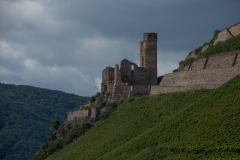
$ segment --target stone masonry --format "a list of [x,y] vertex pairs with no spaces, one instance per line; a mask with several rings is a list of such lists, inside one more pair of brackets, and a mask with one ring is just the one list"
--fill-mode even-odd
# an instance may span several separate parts
[[116,68],[108,67],[102,71],[101,95],[107,94],[112,94],[112,101],[116,101],[127,98],[132,95],[136,95],[149,94],[151,85],[157,85],[157,33],[143,33],[143,41],[140,42],[140,67],[136,64],[126,59],[122,59],[120,69],[118,64],[115,65]]
[[228,29],[226,29],[222,31],[218,34],[217,38],[214,42],[213,45],[215,45],[219,43],[219,42],[223,42],[235,36],[238,36],[240,33],[240,23],[237,23],[239,24],[233,26]]
[[233,54],[231,55],[226,55],[213,57],[209,58],[205,58],[199,59],[193,62],[186,70],[168,74],[164,75],[164,76],[160,84],[160,86],[152,86],[151,88],[150,95],[155,95],[161,93],[165,93],[182,91],[186,91],[200,89],[213,89],[218,87],[225,83],[232,78],[240,74],[240,58],[238,54]]

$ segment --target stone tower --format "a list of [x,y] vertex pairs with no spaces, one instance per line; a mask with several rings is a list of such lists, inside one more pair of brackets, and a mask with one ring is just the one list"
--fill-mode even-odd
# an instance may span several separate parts
[[144,33],[143,36],[143,41],[140,42],[140,67],[142,67],[146,68],[149,74],[148,75],[149,80],[152,85],[157,85],[157,33],[152,32],[150,33]]

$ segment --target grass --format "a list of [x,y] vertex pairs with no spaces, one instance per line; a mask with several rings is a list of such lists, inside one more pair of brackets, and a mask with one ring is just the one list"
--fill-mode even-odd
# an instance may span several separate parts
[[186,92],[162,94],[154,96],[144,96],[136,99],[128,104],[119,111],[100,123],[95,124],[93,128],[83,136],[79,138],[66,148],[50,157],[49,159],[54,160],[68,159],[69,160],[77,159],[92,160],[103,160],[150,159],[227,159],[240,158],[240,104],[240,76],[235,77],[217,89],[211,90],[199,90]]

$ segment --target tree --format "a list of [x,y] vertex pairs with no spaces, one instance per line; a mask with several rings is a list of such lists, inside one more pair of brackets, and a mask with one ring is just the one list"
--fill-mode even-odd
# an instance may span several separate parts
[[56,130],[58,129],[60,125],[60,121],[57,119],[56,118],[53,122],[52,127],[55,131]]

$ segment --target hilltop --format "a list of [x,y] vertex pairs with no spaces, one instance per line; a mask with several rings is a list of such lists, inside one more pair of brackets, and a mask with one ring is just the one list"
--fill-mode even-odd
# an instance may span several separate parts
[[102,73],[102,77],[101,92],[92,97],[88,103],[86,103],[78,109],[68,112],[68,120],[61,125],[50,136],[49,141],[44,143],[41,147],[41,152],[33,156],[28,160],[41,159],[89,159],[110,159],[181,159],[234,158],[240,158],[240,150],[238,133],[240,129],[237,125],[239,122],[239,105],[240,71],[240,57],[238,56],[240,47],[240,22],[231,27],[221,31],[215,30],[213,39],[209,42],[189,53],[186,59],[180,62],[179,68],[172,73],[167,74],[161,77],[157,80],[155,72],[156,64],[157,44],[157,33],[152,32],[143,34],[143,41],[140,42],[140,67],[126,59],[121,61],[121,68],[116,63],[115,68],[109,67],[105,68]]
[[66,120],[67,117],[66,112],[77,108],[84,103],[88,101],[91,97],[83,97],[73,94],[64,93],[64,92],[45,89],[30,86],[20,85],[6,84],[0,83],[0,127],[0,159],[5,160],[10,159],[19,160],[26,159],[32,154],[36,153],[39,149],[40,145],[47,140],[48,135],[54,131],[50,129],[54,119],[58,119],[62,122]]
[[142,96],[129,103],[126,99],[122,105],[127,105],[113,114],[107,119],[95,124],[91,130],[58,153],[53,155],[48,158],[50,160],[65,160],[82,159],[86,160],[107,159],[111,160],[124,159],[191,159],[205,159],[224,158],[229,159],[236,158],[240,158],[240,139],[239,135],[240,129],[239,125],[240,119],[240,98],[240,75],[232,79],[217,89],[208,90],[210,89],[173,93],[161,94],[153,96]]

